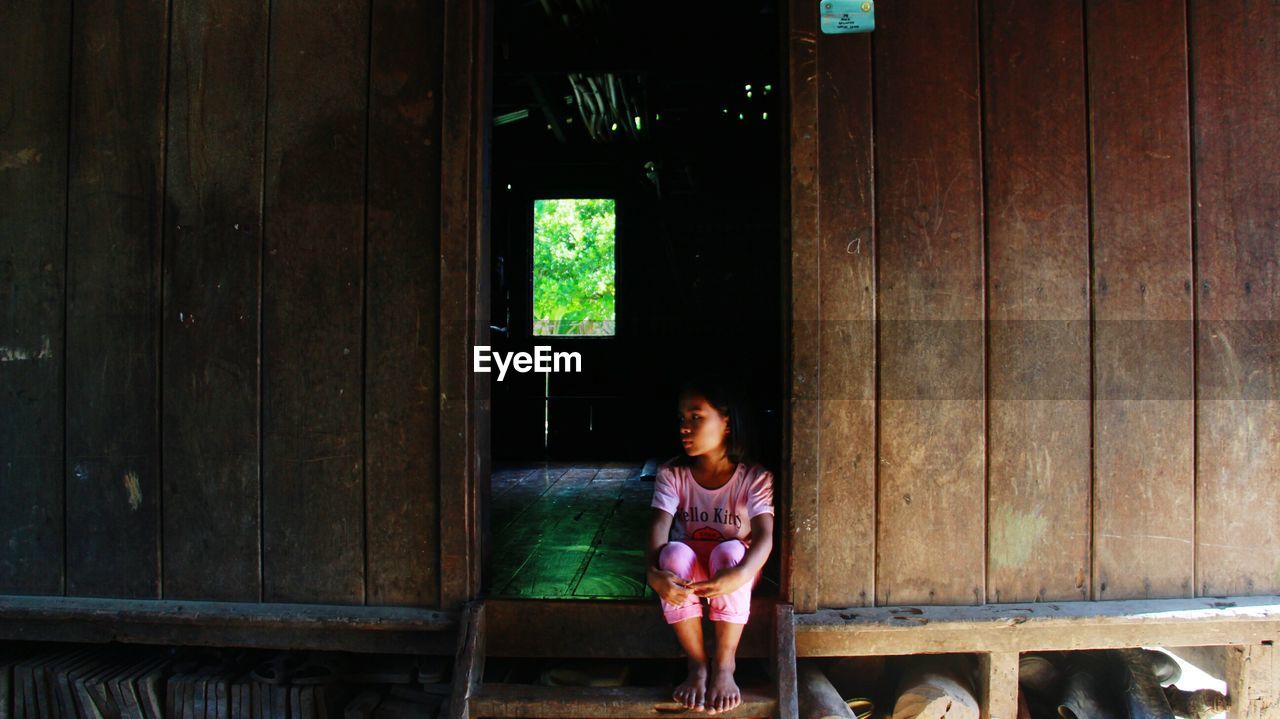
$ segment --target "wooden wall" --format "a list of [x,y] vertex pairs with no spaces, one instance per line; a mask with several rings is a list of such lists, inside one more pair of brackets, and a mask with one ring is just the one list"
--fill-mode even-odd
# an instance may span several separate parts
[[[881,2],[874,35],[821,36],[811,2],[790,6],[791,228],[788,584],[797,607],[1270,593],[1280,588],[1280,209],[1280,7],[1248,1]],[[336,0],[322,14],[299,2],[65,1],[1,7],[0,146],[0,593],[452,606],[478,588],[476,478],[487,473],[486,386],[466,371],[467,347],[487,338],[484,232],[486,173],[480,87],[487,67],[479,3]]]
[[790,585],[797,610],[876,604],[939,604],[1273,593],[1280,583],[1280,282],[1280,6],[1239,0],[1016,2],[879,2],[871,35],[822,35],[811,2],[790,3],[792,187],[792,324]]
[[[475,505],[463,488],[472,432],[439,443],[440,417],[468,417],[468,405],[438,403],[442,388],[466,381],[442,373],[441,346],[463,354],[476,303],[467,301],[469,262],[443,267],[442,244],[471,248],[474,192],[441,186],[442,174],[469,176],[482,133],[473,132],[478,14],[470,4],[399,0],[334,0],[321,12],[305,1],[119,0],[87,2],[5,3],[0,20],[10,38],[0,47],[0,432],[0,593],[242,601],[435,606],[454,603],[471,591],[467,523],[446,516]],[[443,87],[446,56],[454,69],[451,87]],[[446,132],[465,139],[445,149]]]

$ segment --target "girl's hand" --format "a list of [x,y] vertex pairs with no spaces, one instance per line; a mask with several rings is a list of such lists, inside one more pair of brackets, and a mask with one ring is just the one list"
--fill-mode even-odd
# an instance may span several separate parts
[[650,567],[647,572],[649,584],[658,596],[668,603],[679,605],[686,603],[690,594],[690,583],[671,572]]
[[741,571],[737,565],[720,570],[713,578],[705,581],[692,583],[688,586],[697,596],[709,598],[732,593],[752,579]]

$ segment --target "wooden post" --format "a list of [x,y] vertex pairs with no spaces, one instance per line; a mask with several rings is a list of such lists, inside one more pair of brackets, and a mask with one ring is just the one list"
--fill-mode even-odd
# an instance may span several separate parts
[[1231,704],[1228,714],[1229,719],[1280,719],[1280,669],[1273,644],[1234,646],[1227,648],[1226,669],[1226,680],[1228,687],[1228,696]]
[[470,719],[469,701],[478,692],[483,680],[485,639],[483,601],[477,600],[468,604],[462,613],[454,671],[452,678],[452,693],[448,702],[448,714],[443,714],[451,719]]
[[774,641],[771,647],[772,662],[771,671],[776,684],[778,703],[777,716],[781,719],[796,719],[799,715],[797,688],[794,611],[791,604],[777,604],[774,615]]
[[477,595],[479,587],[480,515],[477,484],[488,471],[487,444],[488,380],[478,381],[471,369],[472,347],[488,344],[488,249],[485,232],[485,140],[488,131],[484,121],[488,27],[485,0],[462,0],[444,5],[444,81],[442,87],[440,245],[439,430],[440,516],[452,519],[440,525],[440,609],[452,610]]
[[791,0],[789,7],[790,104],[791,112],[791,245],[792,269],[790,279],[791,311],[786,335],[790,340],[790,394],[788,398],[786,422],[790,429],[787,515],[782,515],[783,593],[800,612],[817,610],[818,493],[820,435],[819,414],[819,365],[820,349],[817,322],[820,318],[820,284],[810,281],[818,272],[818,152],[816,51],[817,15],[811,3],[801,0]]
[[1018,651],[1002,651],[979,655],[979,705],[983,719],[1016,719],[1018,711],[1018,674],[1020,655]]

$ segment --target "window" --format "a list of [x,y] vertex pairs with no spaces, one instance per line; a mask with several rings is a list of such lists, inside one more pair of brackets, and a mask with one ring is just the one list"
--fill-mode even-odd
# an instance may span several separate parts
[[540,199],[534,201],[533,332],[534,336],[611,336],[615,334],[615,286],[616,272],[615,249],[615,199]]

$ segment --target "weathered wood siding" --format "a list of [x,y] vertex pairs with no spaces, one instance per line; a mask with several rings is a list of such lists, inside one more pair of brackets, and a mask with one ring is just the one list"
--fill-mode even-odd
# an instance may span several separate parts
[[[959,603],[1271,593],[1280,582],[1280,154],[1280,6],[1242,1],[880,3],[874,35],[821,36],[813,4],[794,0],[788,9],[791,100],[791,378],[787,584],[799,610],[877,603]],[[484,339],[484,134],[476,122],[485,12],[479,3],[343,0],[318,13],[300,2],[61,2],[0,7],[11,41],[0,44],[0,574],[0,593],[453,606],[479,586],[473,549],[486,466],[486,385],[468,373],[466,347]]]
[[22,588],[29,593],[60,594],[64,586],[64,449],[65,421],[64,384],[66,311],[65,307],[67,227],[67,137],[69,123],[70,3],[27,3],[3,5],[0,16],[6,27],[22,28],[0,47],[0,106],[7,108],[0,123],[0,508],[1,551],[0,572],[5,588]]
[[[83,3],[5,3],[0,21],[11,40],[0,44],[0,471],[0,593],[420,606],[451,604],[475,585],[466,536],[451,541],[458,577],[442,577],[442,526],[464,532],[466,523],[441,517],[439,407],[442,280],[441,227],[444,104],[453,101],[462,133],[470,132],[475,66],[461,67],[452,99],[445,100],[446,7],[441,1],[345,0],[318,8],[303,2],[121,0]],[[478,14],[467,7],[455,11],[454,56],[465,59],[475,45]],[[449,231],[467,233],[475,194],[462,190],[463,220]],[[465,147],[453,160],[455,167],[475,162]],[[464,495],[444,498],[460,509],[474,506]]]
[[877,3],[877,29],[870,35],[823,36],[810,2],[791,2],[792,322],[790,587],[798,609],[908,603],[939,604],[1270,593],[1280,590],[1280,326],[1280,71],[1280,6],[1232,0],[1007,2],[922,0]]

